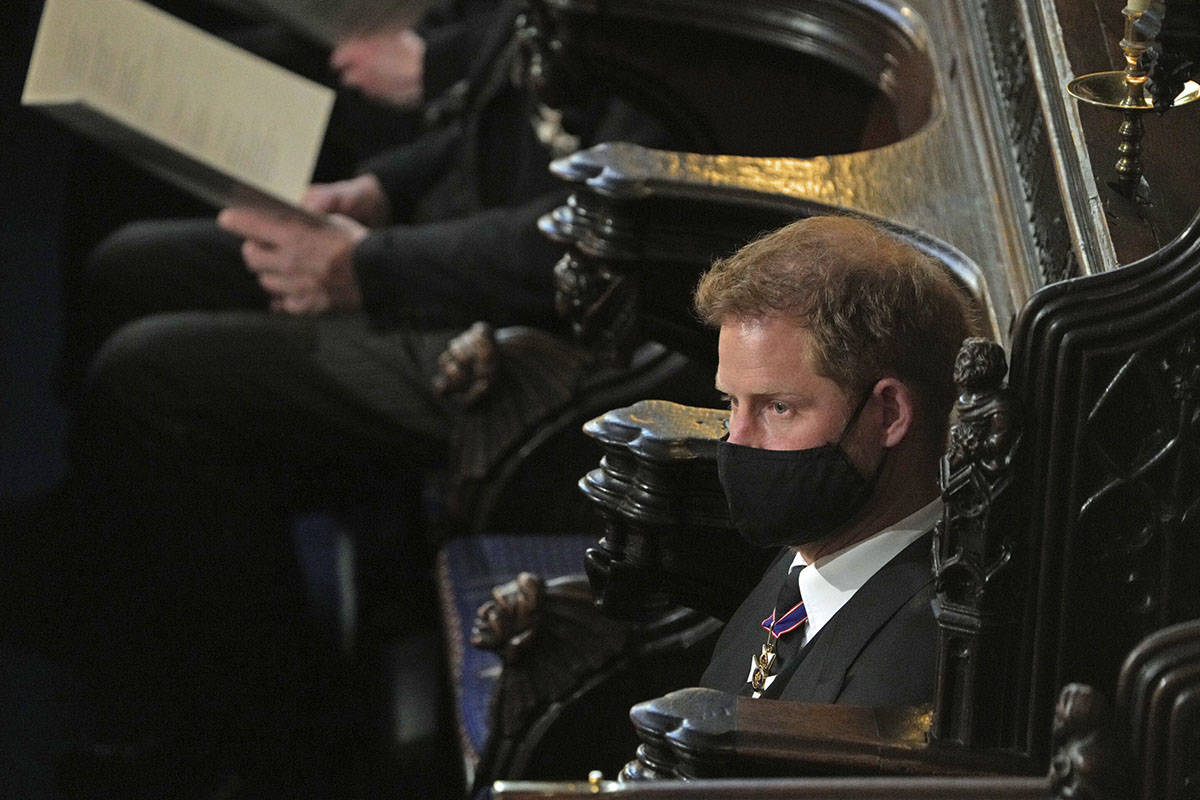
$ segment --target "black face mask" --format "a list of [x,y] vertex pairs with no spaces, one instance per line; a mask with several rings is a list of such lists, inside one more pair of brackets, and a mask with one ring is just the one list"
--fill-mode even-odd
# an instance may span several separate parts
[[807,449],[782,451],[749,447],[721,441],[717,461],[719,478],[726,496],[732,521],[742,537],[751,544],[762,547],[806,544],[822,539],[850,520],[868,502],[883,462],[869,480],[860,474],[840,444],[854,424],[869,398],[869,393],[856,409],[837,442]]

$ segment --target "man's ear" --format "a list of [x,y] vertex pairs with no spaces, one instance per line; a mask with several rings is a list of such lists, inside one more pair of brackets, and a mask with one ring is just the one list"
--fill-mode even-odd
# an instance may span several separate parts
[[888,377],[880,380],[875,384],[872,392],[881,410],[881,419],[877,430],[880,437],[879,442],[883,447],[890,448],[894,447],[904,440],[916,424],[916,402],[914,394],[908,386],[897,378]]

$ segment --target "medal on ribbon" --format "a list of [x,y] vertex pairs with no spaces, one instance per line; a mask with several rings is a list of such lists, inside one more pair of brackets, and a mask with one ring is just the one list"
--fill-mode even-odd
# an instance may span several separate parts
[[761,692],[766,686],[767,678],[775,673],[777,658],[776,646],[778,638],[789,633],[804,624],[808,617],[803,601],[797,603],[777,618],[775,611],[767,618],[762,621],[762,627],[767,630],[767,638],[761,649],[760,654],[753,659],[754,665],[751,677],[751,686],[755,692]]

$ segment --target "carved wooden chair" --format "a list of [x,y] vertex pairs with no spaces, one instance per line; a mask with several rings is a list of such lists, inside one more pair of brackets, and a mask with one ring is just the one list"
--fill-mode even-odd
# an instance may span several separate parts
[[[707,779],[616,784],[597,775],[574,783],[496,782],[492,797],[510,800],[568,798],[600,793],[636,800],[655,798],[730,800],[757,798],[797,800],[834,797],[867,800],[893,798],[1004,798],[1011,800],[1049,800],[1053,798],[1170,798],[1176,800],[1194,796],[1200,753],[1197,743],[1197,710],[1200,705],[1197,675],[1200,670],[1200,622],[1193,621],[1164,628],[1141,641],[1130,653],[1121,669],[1115,706],[1111,708],[1095,689],[1078,683],[1065,686],[1055,706],[1051,730],[1054,753],[1046,776],[973,776],[962,777],[898,775],[884,777]],[[824,740],[817,729],[808,736],[785,744],[819,751]],[[866,763],[873,738],[859,742],[860,761]],[[879,713],[880,732],[888,731],[889,714]]]

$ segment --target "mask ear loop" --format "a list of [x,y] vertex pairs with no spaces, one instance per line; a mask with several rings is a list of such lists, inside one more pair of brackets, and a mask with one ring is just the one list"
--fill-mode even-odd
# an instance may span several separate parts
[[[842,442],[852,429],[862,411],[873,395],[874,385],[879,382],[875,380],[859,402],[835,444],[839,449]],[[890,449],[885,447],[878,464],[864,487],[865,491],[872,492],[883,470]]]
[[871,387],[863,396],[857,405],[850,418],[847,422],[838,438],[833,444],[840,446],[853,427],[861,413],[873,395],[874,385],[879,381],[873,381]]

